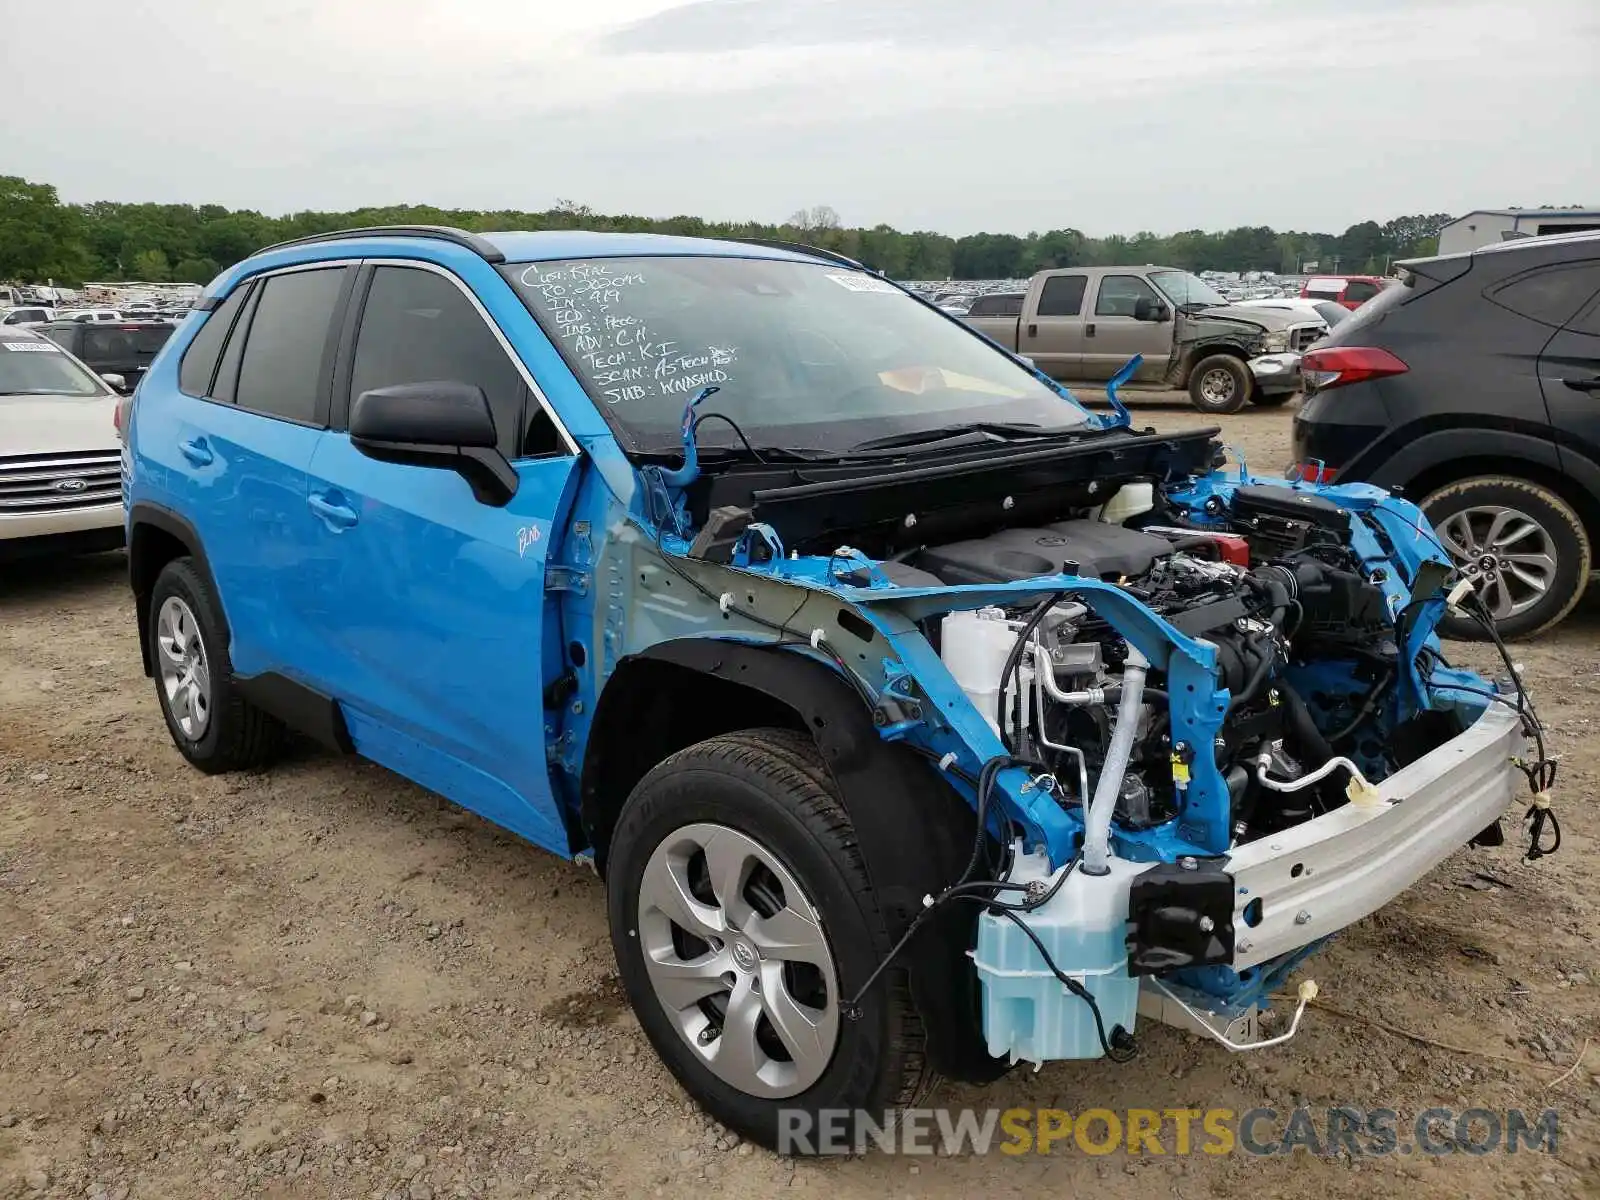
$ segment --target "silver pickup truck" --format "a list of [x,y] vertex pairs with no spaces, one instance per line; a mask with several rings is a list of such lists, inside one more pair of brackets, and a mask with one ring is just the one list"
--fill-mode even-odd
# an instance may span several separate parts
[[1283,403],[1299,390],[1298,355],[1329,331],[1327,324],[1313,315],[1230,304],[1204,281],[1186,271],[1158,266],[1051,269],[1034,275],[1025,293],[1001,293],[978,297],[963,320],[1004,347],[1032,360],[1038,368],[1064,383],[1106,382],[1136,353],[1144,357],[1133,383],[1187,390],[1194,407],[1209,413],[1234,413],[1247,402],[1269,406]]

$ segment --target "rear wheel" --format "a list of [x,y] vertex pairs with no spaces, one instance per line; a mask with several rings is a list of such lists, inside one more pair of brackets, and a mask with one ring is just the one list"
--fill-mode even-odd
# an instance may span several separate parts
[[1242,360],[1229,355],[1217,354],[1204,359],[1195,366],[1190,376],[1188,388],[1193,406],[1204,413],[1229,414],[1237,412],[1246,402],[1254,390],[1254,379],[1248,367]]
[[[1494,619],[1497,631],[1505,638],[1529,637],[1556,624],[1572,610],[1588,585],[1592,551],[1586,531],[1571,506],[1549,489],[1521,478],[1485,476],[1468,479],[1437,490],[1422,501],[1421,508],[1456,565],[1465,573]],[[1476,621],[1446,615],[1439,630],[1446,637],[1477,639],[1485,636]]]
[[660,1057],[697,1102],[722,1123],[759,1143],[783,1152],[784,1110],[863,1109],[876,1114],[914,1102],[934,1081],[925,1061],[923,1030],[905,990],[903,973],[891,969],[862,1001],[860,1019],[845,1019],[842,1005],[890,950],[890,940],[849,821],[810,739],[781,730],[759,730],[713,738],[675,754],[650,772],[629,798],[613,834],[608,878],[609,920],[623,984],[643,1028]]
[[277,754],[286,736],[282,724],[247,701],[235,685],[218,603],[207,580],[186,557],[169,562],[159,573],[151,592],[149,641],[159,702],[174,744],[190,763],[209,774],[267,764]]

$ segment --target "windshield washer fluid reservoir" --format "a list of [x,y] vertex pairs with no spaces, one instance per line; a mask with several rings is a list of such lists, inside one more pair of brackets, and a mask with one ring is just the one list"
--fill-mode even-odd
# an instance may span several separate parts
[[[994,1056],[1040,1064],[1050,1060],[1098,1058],[1104,1055],[1090,1005],[1062,985],[1026,934],[1004,914],[985,911],[980,916],[974,961],[983,989],[983,1024],[988,1050]],[[1126,932],[1130,883],[1148,864],[1112,859],[1108,876],[1089,877],[1076,870],[1047,902],[1032,911],[1014,914],[1041,940],[1058,969],[1081,984],[1097,1000],[1107,1038],[1118,1024],[1132,1034],[1135,1025],[1140,982],[1127,973]],[[1007,880],[1051,889],[1061,872],[1051,872],[1044,853],[1020,854],[1020,846]]]
[[[972,612],[964,611],[948,613],[941,622],[941,658],[960,688],[994,730],[999,731],[997,715],[1000,680],[1007,659],[1016,640],[1017,632],[1006,619],[1003,611],[997,608],[987,608]],[[1024,683],[1031,681],[1031,671],[1018,670],[1017,675],[1025,675]],[[1025,687],[1023,694],[1025,706],[1029,692]],[[1008,692],[1016,694],[1015,680]]]

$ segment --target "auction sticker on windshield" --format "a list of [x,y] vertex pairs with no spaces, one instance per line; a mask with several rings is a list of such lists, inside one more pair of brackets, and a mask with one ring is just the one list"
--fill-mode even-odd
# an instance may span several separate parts
[[896,293],[900,290],[887,281],[882,279],[856,272],[849,273],[828,273],[827,277],[848,290],[856,292],[885,293]]
[[35,352],[60,353],[59,347],[49,342],[21,342],[5,341],[0,343],[7,351],[16,352]]

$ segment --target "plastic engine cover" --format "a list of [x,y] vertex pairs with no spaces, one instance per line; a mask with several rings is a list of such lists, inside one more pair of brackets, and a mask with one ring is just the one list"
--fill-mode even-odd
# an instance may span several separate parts
[[1061,572],[1064,561],[1077,562],[1076,573],[1086,577],[1109,580],[1143,574],[1158,557],[1172,552],[1172,543],[1165,538],[1098,521],[1082,519],[1061,522],[1038,528],[1003,529],[988,537],[930,547],[913,558],[913,564],[950,585],[1013,581]]

